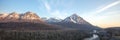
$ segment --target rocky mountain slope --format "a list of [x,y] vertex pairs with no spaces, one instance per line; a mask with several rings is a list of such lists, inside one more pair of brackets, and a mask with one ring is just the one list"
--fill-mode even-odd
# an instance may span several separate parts
[[23,13],[25,14],[20,14],[16,12],[14,12],[7,14],[0,14],[0,19],[1,21],[0,22],[11,22],[9,21],[14,22],[36,22],[41,21],[41,22],[43,21],[39,19],[41,18],[36,14],[32,12],[28,11],[30,12]]
[[84,24],[89,25],[91,24],[86,21],[81,17],[76,14],[74,14],[64,19],[62,22],[69,23],[69,22],[79,24]]

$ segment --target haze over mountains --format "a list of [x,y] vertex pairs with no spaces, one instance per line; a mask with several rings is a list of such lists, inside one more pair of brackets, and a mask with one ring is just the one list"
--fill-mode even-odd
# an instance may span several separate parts
[[[30,25],[26,27],[28,28],[29,28],[29,26],[34,29],[35,28],[31,26],[35,26],[37,25],[33,23],[38,23],[37,27],[39,30],[40,27],[39,26],[43,25],[41,26],[45,25],[43,26],[48,25],[45,27],[47,28],[47,26],[52,26],[51,28],[60,29],[58,28],[62,29],[61,28],[65,29],[63,28],[72,29],[85,30],[100,30],[100,28],[93,25],[86,21],[82,18],[76,14],[74,14],[64,19],[50,18],[49,19],[45,18],[41,18],[36,14],[32,12],[27,12],[23,14],[20,14],[16,12],[11,12],[13,13],[5,14],[0,14],[0,22],[3,22],[0,24],[3,26],[0,27],[5,27],[3,25],[4,25],[6,24],[2,24],[2,23],[6,22],[7,24],[14,23],[10,25],[9,26],[13,25],[11,26],[15,25],[14,22],[17,24],[23,25],[25,27],[27,26],[25,25]],[[25,23],[27,22],[27,24]],[[20,28],[19,26],[18,28]],[[22,23],[24,24],[21,24]],[[32,25],[33,24],[35,25]]]

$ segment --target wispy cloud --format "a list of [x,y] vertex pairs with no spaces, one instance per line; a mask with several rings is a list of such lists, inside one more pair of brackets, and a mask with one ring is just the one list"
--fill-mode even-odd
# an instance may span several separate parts
[[100,13],[116,5],[120,3],[120,0],[116,1],[107,5],[104,7],[96,11],[95,14]]
[[[53,6],[55,6],[55,5],[51,4],[51,2],[49,3],[47,1],[43,1],[43,3],[47,11],[52,17],[60,18],[63,19],[66,16],[67,13],[60,11],[58,9],[52,9]],[[53,1],[52,3],[54,3]],[[51,4],[51,5],[50,5]]]
[[45,7],[47,10],[48,11],[52,10],[51,9],[50,4],[47,3],[49,2],[44,2]]
[[[109,21],[109,22],[113,21],[112,19],[114,19],[117,18],[117,20],[120,20],[119,18],[116,17],[120,17],[120,16],[119,16],[120,14],[119,14],[120,13],[119,10],[116,9],[116,8],[113,7],[116,7],[119,6],[120,3],[120,0],[115,1],[109,4],[108,5],[104,4],[101,6],[90,12],[87,12],[91,14],[87,15],[87,18],[85,14],[85,19],[87,19],[87,21],[89,21],[91,23],[95,25],[99,25],[99,22],[101,22],[101,24],[103,23],[101,21],[104,21],[105,22],[105,21]],[[114,8],[111,12],[109,9]],[[103,6],[104,5],[104,6]],[[113,18],[112,18],[113,17]],[[110,21],[109,21],[110,20]]]

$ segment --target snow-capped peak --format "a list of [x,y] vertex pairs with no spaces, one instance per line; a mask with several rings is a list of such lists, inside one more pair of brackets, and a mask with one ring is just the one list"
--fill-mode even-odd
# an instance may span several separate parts
[[75,14],[73,14],[69,17],[79,17],[79,15]]
[[62,22],[70,22],[80,24],[90,24],[83,19],[83,18],[76,14],[74,14],[64,19]]

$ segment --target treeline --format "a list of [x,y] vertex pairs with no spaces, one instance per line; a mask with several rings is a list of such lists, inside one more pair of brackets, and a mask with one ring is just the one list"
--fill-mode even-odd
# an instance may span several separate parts
[[55,31],[56,30],[52,31],[54,30],[50,31],[49,30],[47,31],[48,30],[41,31],[43,30],[39,31],[31,31],[33,32],[28,31],[30,32],[26,31],[28,32],[22,31],[6,31],[2,30],[1,32],[0,30],[0,40],[82,40],[87,37],[90,37],[88,33],[84,31],[78,31],[68,30],[70,31],[61,30]]
[[3,29],[9,30],[7,29],[14,30],[56,30],[61,29],[59,27],[47,24],[43,23],[39,23],[29,22],[3,22],[1,23],[0,24],[0,28]]
[[[83,40],[85,38],[89,38],[93,36],[94,35],[90,34],[90,32],[83,30],[85,31],[80,30],[82,31],[78,30],[46,30],[32,31],[20,31],[6,30],[0,30],[0,40]],[[111,39],[115,40],[117,39],[113,39],[110,35],[106,34],[102,34],[102,32],[99,34],[98,34],[100,38],[100,40],[110,40]],[[118,40],[119,40],[119,39],[118,38]]]
[[105,31],[106,31],[110,34],[113,39],[114,37],[114,40],[120,40],[120,27],[113,27],[109,28],[106,28]]
[[113,36],[120,36],[120,27],[113,27],[109,28],[104,29]]

